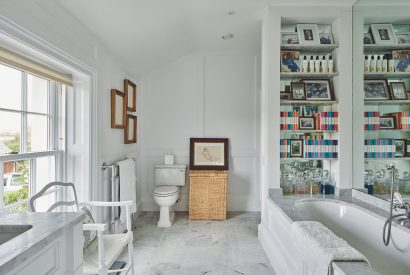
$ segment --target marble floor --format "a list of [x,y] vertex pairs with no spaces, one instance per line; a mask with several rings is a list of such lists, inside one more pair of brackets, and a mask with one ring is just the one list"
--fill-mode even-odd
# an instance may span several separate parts
[[134,259],[136,275],[189,275],[203,274],[212,275],[228,275],[233,274],[260,275],[275,274],[257,238],[257,226],[260,221],[260,212],[229,212],[227,221],[189,221],[187,212],[177,212],[175,223],[169,228],[159,228],[155,226],[158,219],[158,212],[143,212],[137,221],[137,227],[134,233]]

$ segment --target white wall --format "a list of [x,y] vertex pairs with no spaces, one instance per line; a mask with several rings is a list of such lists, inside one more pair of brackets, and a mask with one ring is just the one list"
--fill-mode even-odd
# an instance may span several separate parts
[[[129,75],[116,56],[109,52],[101,42],[88,30],[62,8],[56,1],[34,0],[29,1],[3,0],[0,4],[0,15],[8,19],[46,41],[58,49],[90,67],[97,72],[96,87],[96,96],[90,100],[97,102],[97,115],[96,119],[97,127],[96,139],[97,145],[97,158],[92,168],[95,172],[91,179],[95,183],[97,191],[92,194],[93,199],[107,200],[110,188],[106,178],[100,168],[103,161],[110,162],[122,159],[126,156],[135,157],[139,163],[139,144],[125,145],[123,141],[123,130],[110,128],[110,89],[115,88],[123,91],[123,79],[128,78],[137,83],[137,79]],[[23,42],[31,44],[28,40]],[[46,53],[52,55],[54,53]]]
[[[157,70],[140,77],[141,89],[140,97],[142,102],[140,126],[141,140],[141,186],[143,210],[159,210],[153,201],[152,194],[154,187],[153,169],[154,165],[163,163],[163,154],[168,151],[176,154],[176,164],[189,164],[189,137],[226,137],[230,139],[230,168],[228,192],[228,210],[260,210],[259,162],[259,90],[257,57],[250,55],[194,52]],[[176,210],[187,210],[188,204],[188,186],[184,186],[182,201],[176,205]]]

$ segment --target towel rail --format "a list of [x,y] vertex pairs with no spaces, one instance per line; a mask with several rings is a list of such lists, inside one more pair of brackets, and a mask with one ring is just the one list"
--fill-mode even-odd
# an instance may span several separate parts
[[[103,170],[107,169],[108,168],[112,169],[118,167],[118,163],[116,162],[117,163],[108,164],[105,162],[103,162],[101,168]],[[130,158],[134,160],[135,163],[135,159],[135,158],[132,157]]]

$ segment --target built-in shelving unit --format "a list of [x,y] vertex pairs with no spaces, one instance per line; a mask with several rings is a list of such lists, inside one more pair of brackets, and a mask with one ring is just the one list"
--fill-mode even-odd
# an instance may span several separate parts
[[337,72],[333,73],[295,73],[289,72],[291,73],[285,72],[281,72],[280,77],[281,75],[281,79],[302,79],[306,78],[325,79],[330,79],[335,77],[339,75]]
[[364,105],[408,105],[410,104],[410,100],[364,100]]
[[281,100],[280,103],[282,106],[289,105],[317,105],[330,106],[335,104],[339,104],[337,100],[321,101],[305,100]]
[[395,79],[399,79],[410,78],[410,72],[375,72],[371,73],[365,73],[364,76],[365,79],[388,79],[390,80]]
[[289,45],[281,45],[281,49],[284,50],[289,50],[307,52],[312,52],[319,53],[323,54],[330,53],[334,50],[340,46],[337,44],[328,44],[322,45],[324,44],[316,45],[307,45],[295,44],[291,44]]

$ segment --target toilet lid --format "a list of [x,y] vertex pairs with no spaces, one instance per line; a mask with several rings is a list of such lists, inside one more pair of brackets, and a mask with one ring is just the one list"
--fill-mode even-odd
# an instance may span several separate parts
[[160,196],[168,195],[172,195],[178,192],[178,188],[175,186],[161,186],[156,188],[155,187],[154,194],[157,195],[162,195]]

